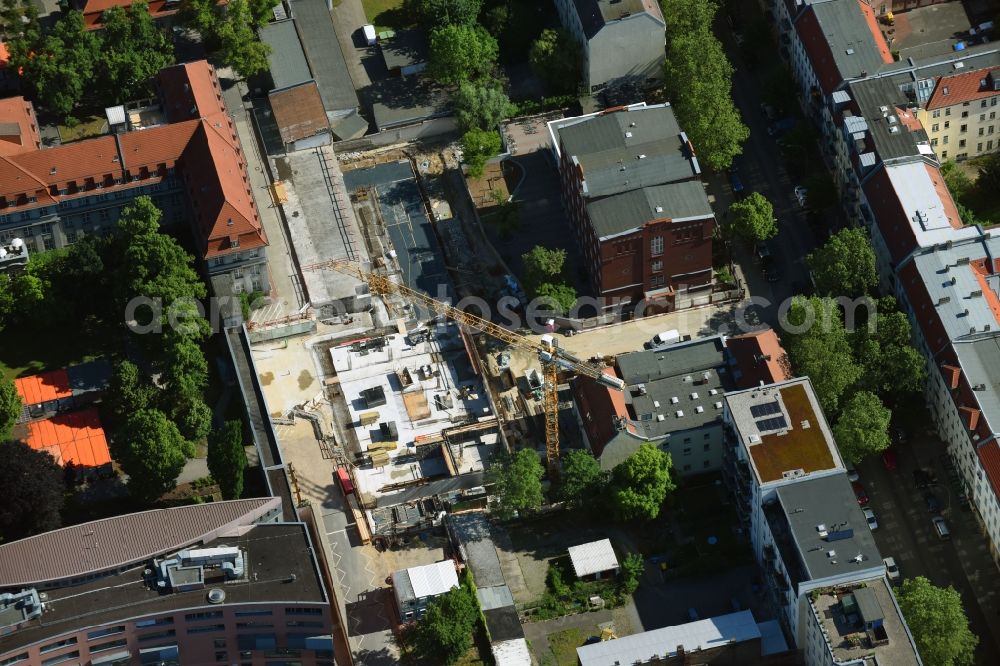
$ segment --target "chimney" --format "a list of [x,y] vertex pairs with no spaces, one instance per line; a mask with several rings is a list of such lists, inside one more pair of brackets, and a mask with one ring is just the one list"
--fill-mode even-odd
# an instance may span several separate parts
[[942,364],[941,368],[944,378],[950,389],[954,389],[958,388],[961,374],[961,369],[955,366],[946,364]]

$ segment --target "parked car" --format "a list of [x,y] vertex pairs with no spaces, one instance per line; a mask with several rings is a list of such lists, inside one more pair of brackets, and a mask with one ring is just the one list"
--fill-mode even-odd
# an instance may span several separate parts
[[805,207],[808,193],[807,187],[799,186],[794,187],[794,194],[798,202],[801,207]]
[[901,579],[901,575],[894,558],[890,557],[883,558],[887,576],[891,583],[898,583]]
[[869,526],[870,530],[875,531],[878,527],[878,523],[874,513],[870,508],[864,508],[863,513]]
[[776,136],[793,129],[796,123],[795,118],[787,117],[776,121],[768,127],[768,134],[772,136]]
[[859,475],[854,465],[850,461],[845,462],[845,467],[847,471],[848,480],[853,483],[859,481]]
[[894,471],[897,467],[897,460],[895,452],[891,447],[883,452],[882,457],[883,464],[888,471]]
[[731,187],[734,194],[738,195],[742,193],[744,189],[744,187],[740,177],[739,172],[737,167],[732,167],[729,171],[729,175]]
[[860,482],[856,481],[851,484],[857,499],[859,506],[864,507],[869,503],[869,498],[863,485]]
[[769,261],[763,270],[763,275],[767,281],[773,283],[781,281],[783,277],[780,269],[774,261]]
[[772,254],[769,246],[766,241],[761,241],[757,243],[756,249],[756,253],[758,257],[762,262],[767,260],[771,258]]
[[933,528],[940,539],[950,539],[950,531],[944,518],[937,516],[932,519]]
[[923,497],[926,505],[929,512],[934,513],[940,513],[941,507],[940,500],[931,492],[929,491],[924,493]]
[[761,110],[765,117],[770,121],[775,120],[777,116],[777,112],[772,105],[762,102],[760,105]]

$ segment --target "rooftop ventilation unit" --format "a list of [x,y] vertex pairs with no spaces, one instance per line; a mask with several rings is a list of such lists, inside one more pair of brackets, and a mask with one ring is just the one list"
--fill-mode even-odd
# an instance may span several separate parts
[[664,212],[663,211],[663,207],[661,206],[656,206],[655,208],[655,212],[660,213]]
[[678,404],[679,402],[679,398],[675,396],[673,397],[671,397],[670,402],[673,404]]
[[225,601],[226,597],[226,593],[222,589],[218,588],[211,588],[207,594],[207,601],[212,604],[219,604]]
[[689,395],[692,400],[696,400],[700,397],[699,396],[697,392],[693,392]]
[[715,401],[714,406],[716,409],[721,409],[722,407],[722,402],[716,402]]
[[675,414],[677,418],[681,418],[685,415],[684,414],[683,410],[677,410]]
[[625,132],[625,137],[628,138],[632,138],[632,132],[627,132],[629,131]]
[[662,414],[657,414],[656,419],[658,422],[662,422],[665,421],[665,416]]
[[704,408],[700,405],[695,408],[696,413],[700,413],[699,414],[704,412]]
[[755,433],[751,433],[748,437],[748,442],[751,444],[758,444],[762,441],[759,435]]

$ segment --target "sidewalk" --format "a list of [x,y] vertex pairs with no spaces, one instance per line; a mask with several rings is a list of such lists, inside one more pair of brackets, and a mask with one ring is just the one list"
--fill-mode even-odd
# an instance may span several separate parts
[[[274,204],[271,193],[271,179],[266,164],[266,156],[261,155],[259,144],[244,101],[248,99],[248,91],[243,81],[237,81],[234,85],[224,91],[227,107],[234,121],[246,161],[252,191],[269,244],[267,251],[272,304],[254,315],[255,320],[271,320],[297,312],[303,303],[296,268],[288,247],[286,231],[278,209]],[[218,68],[219,79],[235,80],[235,76],[229,68]]]

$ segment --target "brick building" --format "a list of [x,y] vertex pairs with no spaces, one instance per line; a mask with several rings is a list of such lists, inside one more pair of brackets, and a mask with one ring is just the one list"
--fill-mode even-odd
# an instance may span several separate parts
[[693,146],[679,126],[669,104],[650,106],[643,103],[585,116],[549,122],[551,142],[559,166],[563,203],[571,220],[597,297],[606,299],[605,308],[618,301],[637,305],[644,300],[649,311],[670,311],[688,306],[695,295],[707,295],[712,286],[712,236],[717,222],[699,178],[701,171]]
[[0,124],[13,140],[0,143],[0,246],[19,237],[32,252],[42,252],[70,245],[87,234],[108,232],[114,226],[122,209],[138,196],[149,195],[163,213],[162,222],[165,227],[190,222],[196,250],[217,295],[246,291],[270,291],[265,254],[267,242],[250,188],[242,146],[222,98],[222,91],[214,68],[204,60],[162,69],[154,81],[160,105],[128,111],[124,123],[125,131],[49,148],[38,148],[37,125],[30,104],[19,98],[0,109]]

